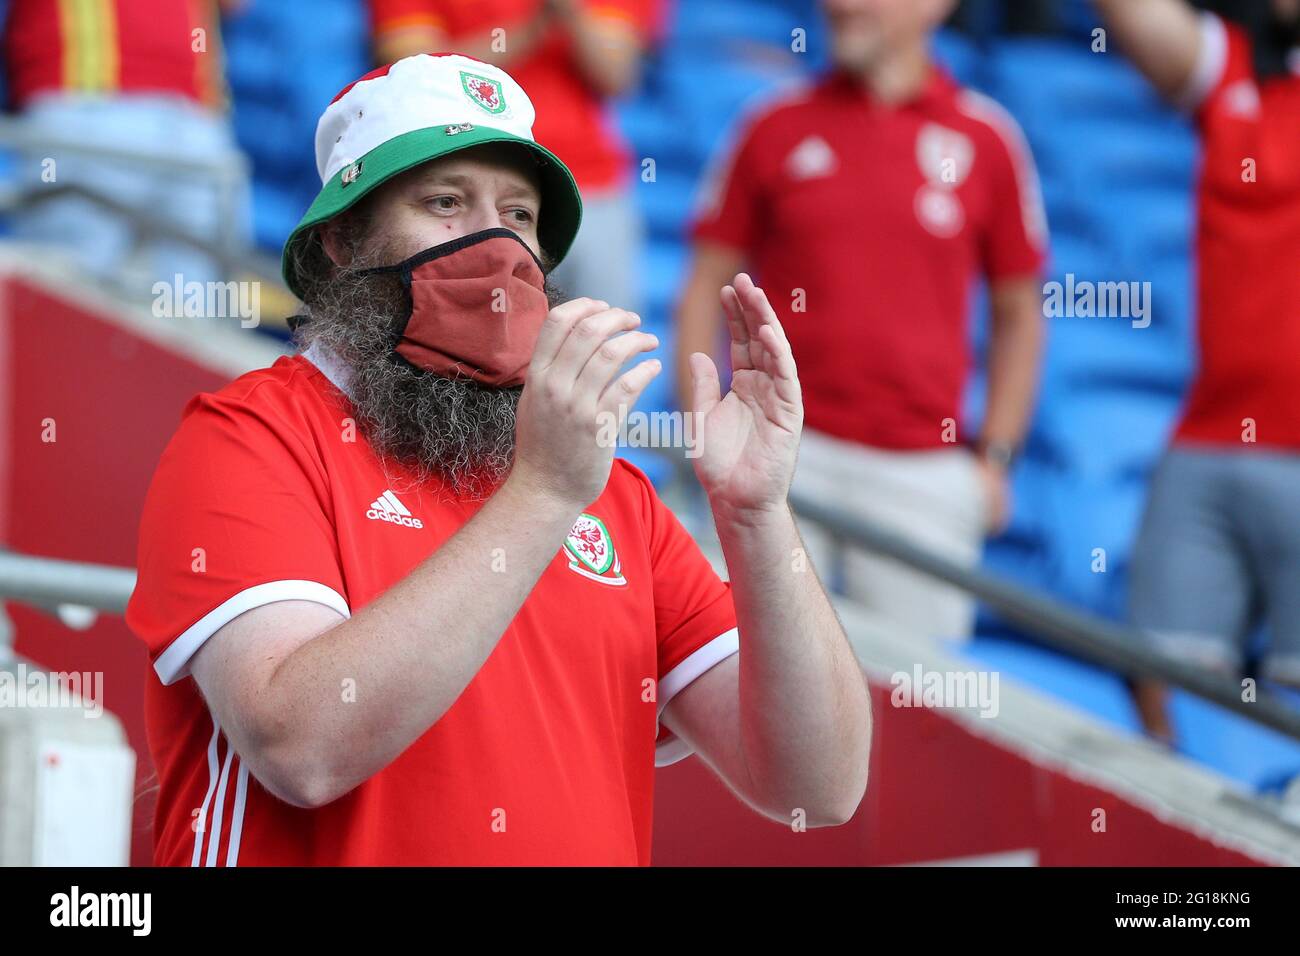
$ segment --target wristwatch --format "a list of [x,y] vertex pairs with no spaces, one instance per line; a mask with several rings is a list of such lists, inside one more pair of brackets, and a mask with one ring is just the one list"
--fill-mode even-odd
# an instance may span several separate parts
[[1002,468],[1008,471],[1016,459],[1017,453],[1016,447],[1009,442],[987,441],[981,441],[978,446],[978,454],[984,461]]

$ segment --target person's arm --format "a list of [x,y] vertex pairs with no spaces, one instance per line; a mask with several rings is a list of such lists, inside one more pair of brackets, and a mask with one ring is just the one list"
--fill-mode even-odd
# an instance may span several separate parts
[[1191,86],[1200,59],[1203,33],[1200,27],[1199,14],[1184,0],[1094,0],[1112,36],[1160,94],[1171,99],[1181,98]]
[[447,46],[446,35],[440,28],[430,25],[413,25],[376,34],[373,40],[374,59],[377,64],[393,63],[408,56],[444,50]]
[[219,723],[258,781],[293,806],[318,807],[344,795],[392,761],[445,713],[479,670],[564,540],[579,512],[599,495],[608,479],[614,451],[598,442],[598,413],[619,414],[632,406],[659,369],[658,361],[644,361],[611,382],[620,365],[657,344],[655,337],[634,331],[639,317],[588,299],[578,299],[552,309],[541,333],[518,411],[516,462],[509,477],[472,520],[400,582],[348,620],[315,604],[275,603],[237,617],[207,640],[195,655],[191,671]]
[[427,16],[387,20],[377,6],[374,20],[374,54],[377,64],[387,64],[414,54],[452,51],[484,61],[505,69],[514,62],[532,53],[545,35],[552,22],[548,12],[543,5],[534,16],[518,23],[501,25],[502,35],[493,34],[495,27],[474,33],[455,36],[448,36],[434,10]]
[[1045,337],[1039,281],[1035,276],[995,281],[990,288],[990,338],[988,347],[986,408],[980,439],[979,465],[988,503],[986,523],[989,530],[996,532],[1004,528],[1009,516],[1007,488],[1007,454],[1020,448],[1033,413]]
[[548,5],[558,27],[572,38],[575,65],[592,89],[604,97],[615,97],[633,88],[639,79],[643,44],[637,29],[629,20],[597,9],[589,9],[579,0],[548,0]]
[[714,357],[718,349],[722,317],[717,290],[727,284],[743,265],[744,256],[740,251],[712,241],[702,240],[696,243],[690,271],[679,302],[675,318],[675,367],[679,409],[688,410],[693,407],[694,393],[691,369],[691,356],[698,352]]
[[788,823],[801,809],[810,825],[837,825],[852,817],[866,789],[872,724],[870,699],[864,674],[815,572],[802,557],[802,547],[787,500],[803,418],[800,387],[790,345],[766,297],[743,272],[721,294],[731,336],[732,389],[722,398],[716,365],[705,353],[692,356],[695,391],[694,411],[701,419],[697,474],[709,498],[731,581],[741,646],[738,658],[718,665],[677,694],[664,710],[663,720],[671,730],[711,760],[751,804]]
[[761,117],[748,113],[724,147],[714,155],[702,176],[689,233],[693,241],[693,254],[689,273],[682,290],[675,315],[675,380],[680,410],[692,410],[695,398],[691,357],[697,351],[713,359],[721,346],[720,330],[722,315],[717,291],[727,286],[759,248],[765,211],[770,207],[763,157],[778,148],[783,156],[788,146],[771,144],[769,136],[761,146],[759,132]]

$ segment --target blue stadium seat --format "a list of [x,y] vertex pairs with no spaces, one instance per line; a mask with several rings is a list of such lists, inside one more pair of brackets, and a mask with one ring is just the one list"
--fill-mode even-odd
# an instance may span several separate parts
[[1076,36],[1091,39],[1093,31],[1102,25],[1095,6],[1090,0],[1056,0],[1053,6],[1058,26]]
[[680,243],[688,226],[695,194],[696,179],[659,167],[654,183],[638,182],[635,188],[635,198],[644,218],[644,226],[651,240],[675,244]]
[[961,654],[978,666],[1004,672],[1009,678],[1031,684],[1121,730],[1140,732],[1140,724],[1123,680],[1113,672],[1039,646],[1021,641],[981,637],[972,642]]
[[1163,448],[1177,412],[1177,404],[1171,397],[1117,389],[1091,391],[1081,400],[1052,402],[1042,410],[1036,424],[1051,437],[1048,441],[1059,460],[1063,462],[1074,477],[1089,481],[1142,473],[1143,466],[1153,461]]
[[677,41],[688,39],[702,44],[741,39],[754,41],[770,46],[790,46],[791,31],[799,27],[807,31],[815,28],[814,21],[821,19],[815,11],[806,7],[800,13],[793,4],[744,0],[712,0],[708,3],[681,3],[676,5],[676,15],[670,31],[670,40]]
[[1170,694],[1170,715],[1175,731],[1178,748],[1181,753],[1257,790],[1288,780],[1300,773],[1300,742],[1224,710],[1185,692],[1176,690]]
[[699,169],[709,160],[748,109],[777,92],[802,80],[804,61],[789,52],[781,52],[768,58],[718,63],[705,57],[707,51],[684,46],[665,61],[661,90],[676,132],[668,141],[659,140],[645,144],[651,155],[663,151],[666,144],[689,161],[692,168]]
[[1052,477],[1057,473],[1047,464],[1027,457],[1014,471],[1012,479],[1011,512],[1008,528],[986,547],[983,564],[988,572],[1040,591],[1051,591],[1059,575],[1054,541],[1051,536],[1056,524],[1051,517],[1062,508],[1056,484]]
[[975,41],[967,35],[955,30],[941,30],[936,34],[932,49],[933,56],[961,85],[982,89],[987,81],[985,58]]
[[671,314],[684,278],[689,254],[688,248],[681,242],[651,242],[643,255],[642,288],[644,318],[654,325],[654,332],[662,338],[672,335]]
[[1058,491],[1070,504],[1067,520],[1049,531],[1058,555],[1059,574],[1054,590],[1070,603],[1119,621],[1125,617],[1129,555],[1137,533],[1146,498],[1146,486],[1143,482],[1100,477],[1094,480],[1072,479]]
[[1036,37],[1000,39],[993,44],[990,53],[993,94],[1018,116],[1052,117],[1064,115],[1074,118],[1123,116],[1135,106],[1153,108],[1159,102],[1140,75],[1117,52],[1093,53],[1086,41]]
[[312,146],[317,118],[339,89],[369,70],[368,27],[364,6],[357,0],[279,0],[275,3],[253,3],[223,20],[223,41],[227,57],[236,136],[252,162],[254,181],[254,234],[257,244],[277,252],[319,188]]

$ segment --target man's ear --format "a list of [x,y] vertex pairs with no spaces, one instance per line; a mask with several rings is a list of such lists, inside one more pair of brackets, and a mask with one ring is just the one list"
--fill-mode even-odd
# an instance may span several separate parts
[[322,247],[328,257],[336,267],[341,268],[348,265],[352,256],[352,252],[344,238],[344,230],[341,222],[341,218],[337,216],[317,226],[317,233]]

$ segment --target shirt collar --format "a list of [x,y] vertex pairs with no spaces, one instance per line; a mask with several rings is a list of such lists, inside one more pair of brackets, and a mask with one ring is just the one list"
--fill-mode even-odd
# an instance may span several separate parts
[[350,387],[351,371],[336,353],[317,342],[312,342],[301,355],[309,361],[340,391],[350,399],[353,397]]

